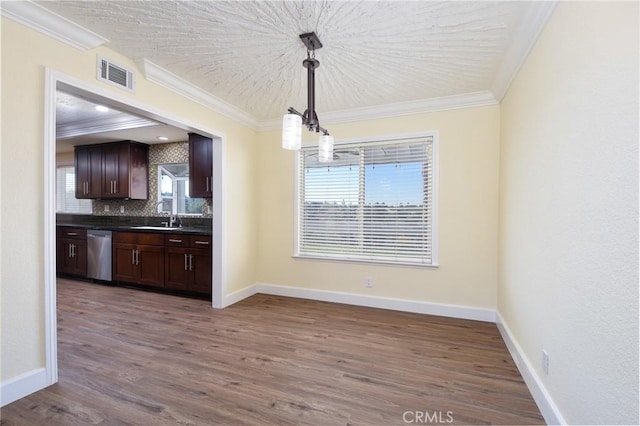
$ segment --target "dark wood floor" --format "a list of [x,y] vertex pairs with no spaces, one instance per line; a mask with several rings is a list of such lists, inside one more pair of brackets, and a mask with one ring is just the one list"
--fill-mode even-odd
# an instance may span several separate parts
[[192,425],[237,424],[391,425],[448,423],[459,424],[539,424],[544,422],[517,370],[494,324],[271,296],[257,295],[221,311],[211,309],[209,302],[59,279],[58,287],[59,383],[1,409],[2,425]]

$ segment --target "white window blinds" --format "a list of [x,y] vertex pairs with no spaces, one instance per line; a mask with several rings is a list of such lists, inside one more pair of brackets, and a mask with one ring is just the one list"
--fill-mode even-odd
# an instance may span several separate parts
[[298,255],[340,259],[430,265],[435,265],[434,248],[434,143],[433,136],[373,143],[353,144],[336,146],[334,162],[328,163],[318,163],[316,147],[301,150],[299,167],[298,246]]
[[92,214],[92,201],[88,199],[75,199],[75,170],[73,166],[63,166],[57,167],[56,174],[56,211],[59,213],[69,213]]

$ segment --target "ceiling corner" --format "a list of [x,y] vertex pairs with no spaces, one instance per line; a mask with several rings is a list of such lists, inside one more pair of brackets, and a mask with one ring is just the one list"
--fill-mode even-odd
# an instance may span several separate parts
[[99,46],[109,42],[109,40],[31,1],[2,1],[0,7],[0,11],[2,15],[17,22],[78,49],[85,51]]
[[[327,125],[367,120],[388,118],[416,114],[448,110],[493,105],[497,105],[498,101],[491,92],[487,91],[476,92],[442,97],[425,99],[413,101],[393,103],[376,106],[355,108],[351,109],[322,113],[320,118],[323,125]],[[282,122],[278,119],[266,120],[259,123],[258,131],[264,131],[275,130],[280,128]]]
[[162,86],[192,100],[212,109],[221,114],[237,121],[253,130],[258,130],[258,124],[256,119],[243,111],[216,97],[156,64],[146,59],[142,59],[138,65],[146,79]]
[[518,29],[512,41],[506,51],[491,87],[490,91],[494,96],[497,102],[501,102],[506,93],[512,81],[515,77],[531,51],[544,27],[554,11],[558,1],[532,1],[522,16]]

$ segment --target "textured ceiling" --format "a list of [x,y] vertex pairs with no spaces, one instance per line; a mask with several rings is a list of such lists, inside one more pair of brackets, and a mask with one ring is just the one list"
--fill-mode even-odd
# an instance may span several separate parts
[[316,109],[321,117],[324,112],[376,106],[464,94],[490,90],[512,39],[523,19],[529,2],[341,1],[96,1],[45,1],[40,5],[110,40],[107,45],[136,61],[149,60],[214,96],[240,109],[258,120],[268,120],[281,117],[290,105],[302,112],[306,107],[306,72],[301,63],[306,56],[306,49],[298,37],[300,33],[315,31],[324,45],[315,55],[322,65],[316,72]]

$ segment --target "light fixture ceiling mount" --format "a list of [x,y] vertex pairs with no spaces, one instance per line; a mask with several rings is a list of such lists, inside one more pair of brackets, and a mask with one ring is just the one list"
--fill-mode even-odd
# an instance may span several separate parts
[[286,149],[291,149],[296,150],[301,148],[302,125],[306,126],[309,131],[322,132],[319,142],[319,162],[328,162],[333,160],[333,146],[334,140],[327,130],[320,126],[317,114],[315,110],[315,70],[320,67],[320,63],[315,57],[315,51],[321,48],[322,44],[315,32],[301,34],[299,37],[307,49],[307,58],[303,61],[303,65],[307,70],[307,108],[303,114],[299,112],[292,107],[288,108],[288,112],[283,118],[283,134],[282,147]]

